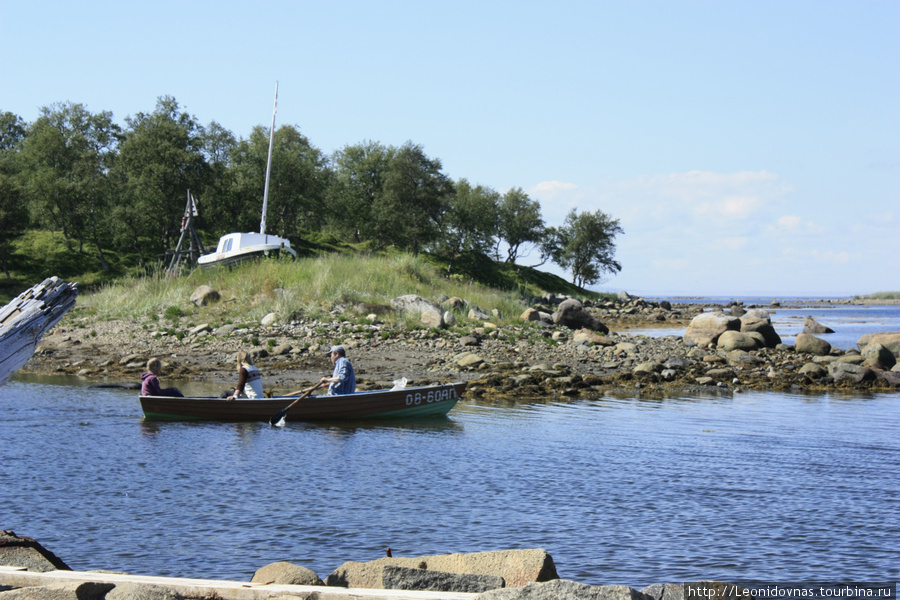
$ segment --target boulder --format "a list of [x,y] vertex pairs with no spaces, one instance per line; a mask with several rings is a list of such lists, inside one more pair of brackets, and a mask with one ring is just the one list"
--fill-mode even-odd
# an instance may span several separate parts
[[448,327],[452,327],[456,325],[456,318],[454,314],[448,310],[443,312],[443,320],[444,324]]
[[799,374],[805,375],[813,379],[818,379],[826,376],[828,372],[826,368],[820,364],[814,363],[805,363],[798,371]]
[[730,330],[722,333],[717,340],[717,345],[719,349],[728,352],[735,350],[751,351],[759,348],[759,341],[754,337],[746,333]]
[[72,570],[67,565],[33,538],[18,536],[12,531],[0,530],[0,566],[23,567],[29,571],[40,572],[46,572],[56,570]]
[[293,350],[293,344],[287,342],[280,344],[273,347],[270,353],[271,356],[278,356],[288,354]]
[[468,313],[467,316],[469,320],[478,321],[485,321],[490,319],[492,317],[485,310],[480,307],[476,305],[472,304]]
[[440,306],[417,295],[411,294],[393,298],[390,303],[392,308],[398,312],[403,313],[422,313],[428,311],[433,311],[442,315],[443,311]]
[[567,299],[560,304],[553,316],[553,320],[555,324],[573,329],[580,329],[585,328],[603,333],[609,333],[609,329],[589,312],[584,307],[580,301],[573,299]]
[[426,327],[436,329],[440,329],[445,326],[444,313],[440,309],[436,310],[426,310],[422,311],[420,318],[421,323]]
[[268,327],[276,325],[277,321],[277,313],[272,312],[265,315],[261,320],[261,326]]
[[[116,586],[110,583],[82,582],[70,582],[43,586],[31,586],[5,591],[0,588],[0,596],[5,600],[104,600],[112,597],[107,594]],[[170,600],[176,600],[173,595]],[[179,595],[177,600],[183,600]]]
[[643,588],[639,591],[649,596],[655,600],[684,600],[684,585],[680,583],[668,583],[664,584],[654,584]]
[[532,308],[528,308],[519,316],[520,320],[527,321],[540,321],[540,312],[536,309]]
[[835,361],[829,364],[828,369],[829,376],[833,378],[835,383],[847,380],[857,384],[867,381],[875,380],[876,376],[875,372],[868,368],[861,365],[856,365],[848,363]]
[[576,343],[586,343],[592,345],[601,345],[606,346],[616,343],[607,336],[603,336],[589,329],[580,329],[573,334],[572,341]]
[[739,318],[744,315],[746,311],[742,305],[737,303],[733,303],[729,308],[731,315]]
[[900,332],[883,332],[879,333],[867,334],[859,338],[857,344],[861,351],[866,345],[877,342],[892,352],[895,357],[900,358]]
[[211,303],[217,302],[221,297],[219,292],[207,285],[201,285],[194,290],[190,297],[190,302],[191,302],[198,306],[204,306]]
[[222,326],[215,329],[214,335],[218,337],[223,337],[229,335],[234,332],[238,328],[233,324],[226,324]]
[[750,309],[743,314],[740,318],[741,325],[740,331],[744,333],[759,333],[765,341],[765,347],[769,348],[773,348],[781,343],[781,339],[772,325],[769,313],[763,309]]
[[866,365],[883,370],[889,370],[897,364],[897,360],[892,352],[880,343],[875,342],[865,345],[861,351],[861,355]]
[[206,323],[195,326],[189,330],[189,335],[197,335],[201,333],[213,331],[210,325]]
[[801,333],[797,335],[795,343],[795,348],[797,352],[802,352],[821,356],[828,355],[831,350],[831,345],[826,341],[809,334]]
[[517,588],[511,587],[489,591],[479,595],[477,600],[654,600],[649,596],[639,591],[624,585],[589,585],[569,580],[556,580],[540,583],[529,583],[523,587]]
[[356,587],[381,589],[383,568],[388,565],[412,568],[425,568],[431,570],[462,574],[491,575],[502,577],[508,586],[523,586],[530,582],[547,581],[558,578],[555,566],[551,557],[545,550],[539,549],[494,551],[465,554],[451,554],[414,557],[386,557],[364,563],[350,561],[343,564],[326,578],[325,583],[330,586]]
[[383,316],[393,312],[393,308],[390,306],[381,304],[360,302],[354,305],[354,311],[360,315],[368,315],[373,314],[379,316]]
[[403,567],[392,565],[385,565],[382,572],[382,585],[384,589],[417,590],[471,593],[479,593],[504,587],[505,583],[502,577],[491,575],[461,574],[425,569]]
[[446,300],[444,300],[441,304],[443,307],[449,310],[462,310],[466,305],[465,301],[457,297],[453,297]]
[[251,583],[270,584],[305,585],[315,586],[325,584],[317,575],[317,574],[308,568],[285,561],[278,561],[280,562],[271,563],[257,570],[251,580]]
[[636,376],[644,377],[649,376],[662,370],[662,365],[655,361],[645,361],[634,367],[632,373]]
[[731,598],[739,600],[752,600],[754,597],[751,591],[736,584],[716,581],[700,581],[689,583],[676,583],[654,584],[639,590],[653,600],[684,600],[688,598],[701,598],[705,600],[723,600]]
[[482,357],[477,354],[469,352],[465,352],[455,357],[454,362],[461,368],[473,368],[481,365],[484,361]]
[[900,372],[889,371],[879,374],[879,377],[887,382],[890,386],[895,387],[900,387]]
[[135,583],[119,583],[106,595],[104,600],[183,600],[184,596],[176,591],[159,585]]
[[834,330],[817,322],[811,316],[807,316],[804,322],[803,333],[814,334],[827,334],[834,333]]
[[693,318],[686,329],[683,339],[685,344],[706,347],[717,342],[720,335],[726,331],[741,331],[741,320],[720,311],[699,314]]

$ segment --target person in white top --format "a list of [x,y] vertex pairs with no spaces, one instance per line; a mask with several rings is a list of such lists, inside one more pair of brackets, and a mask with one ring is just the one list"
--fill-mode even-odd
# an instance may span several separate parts
[[245,351],[240,351],[237,356],[237,367],[239,374],[239,380],[237,386],[232,394],[226,398],[229,401],[239,398],[255,399],[264,397],[260,370],[252,364],[252,360],[249,354]]

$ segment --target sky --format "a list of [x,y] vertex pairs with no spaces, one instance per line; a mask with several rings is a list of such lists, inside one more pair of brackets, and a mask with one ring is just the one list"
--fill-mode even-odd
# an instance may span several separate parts
[[[366,140],[399,146],[410,140],[441,161],[446,175],[503,191],[519,186],[540,203],[547,226],[561,225],[568,211],[602,211],[620,222],[623,232],[615,239],[620,270],[593,289],[652,297],[686,295],[840,297],[900,289],[900,2],[895,0],[613,1],[400,0],[396,1],[0,0],[0,111],[11,111],[31,123],[43,107],[59,102],[83,103],[91,112],[111,111],[117,123],[140,112],[152,112],[160,96],[172,96],[204,125],[216,121],[239,137],[248,137],[254,125],[269,127],[276,81],[279,87],[277,125],[292,124],[326,155]],[[535,251],[517,262],[532,266],[540,261]]]

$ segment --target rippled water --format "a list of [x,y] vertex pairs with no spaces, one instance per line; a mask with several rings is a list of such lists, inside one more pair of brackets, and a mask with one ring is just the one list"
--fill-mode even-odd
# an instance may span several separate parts
[[395,556],[539,547],[551,553],[561,576],[589,583],[645,584],[706,578],[783,581],[898,579],[900,524],[900,395],[853,397],[744,393],[732,397],[653,399],[622,398],[502,405],[466,400],[445,418],[365,424],[289,424],[282,429],[260,424],[143,423],[134,391],[92,390],[73,384],[18,378],[0,389],[0,527],[36,538],[75,569],[111,569],[143,574],[244,579],[266,563],[285,559],[311,568],[323,578],[345,561],[381,558],[389,545]]

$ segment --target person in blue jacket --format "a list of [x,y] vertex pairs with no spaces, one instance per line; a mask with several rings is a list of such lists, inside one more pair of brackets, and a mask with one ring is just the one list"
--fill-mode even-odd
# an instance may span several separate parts
[[328,353],[334,366],[334,370],[331,377],[323,377],[319,382],[323,384],[329,384],[328,395],[342,395],[355,393],[356,389],[356,379],[354,370],[350,360],[346,358],[346,353],[343,347],[339,345],[336,345],[331,347]]

